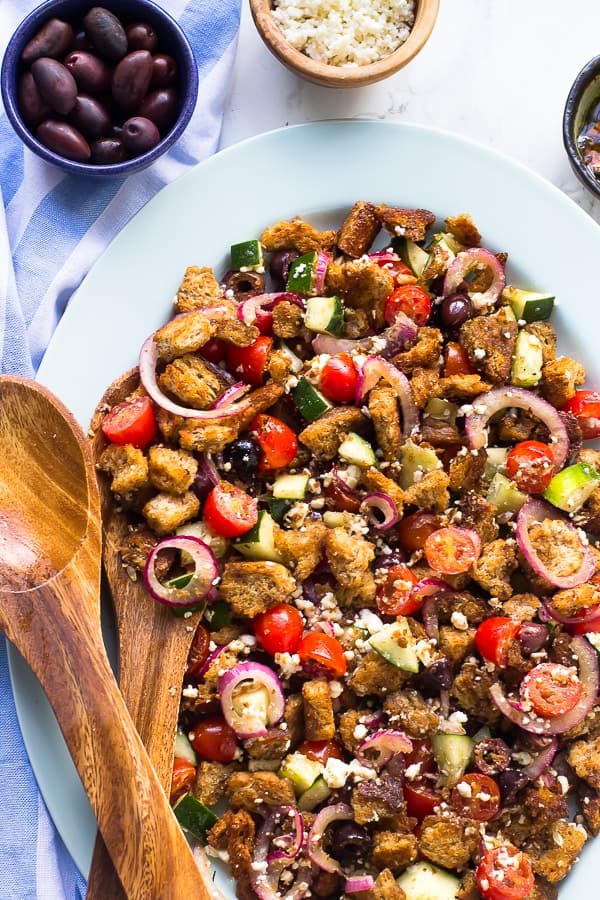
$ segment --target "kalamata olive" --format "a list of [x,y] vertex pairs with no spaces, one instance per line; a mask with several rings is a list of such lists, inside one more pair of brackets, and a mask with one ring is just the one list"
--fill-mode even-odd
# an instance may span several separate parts
[[110,61],[116,62],[125,56],[128,48],[127,37],[124,29],[118,18],[108,10],[102,7],[92,7],[83,19],[83,24],[88,36],[99,53]]
[[299,252],[295,250],[279,250],[274,253],[271,259],[269,267],[269,272],[276,288],[281,290],[285,287],[292,262],[300,256]]
[[178,91],[174,88],[160,88],[146,95],[137,111],[139,115],[147,118],[154,122],[162,134],[171,127],[177,117],[179,105]]
[[107,137],[92,142],[91,146],[92,162],[100,164],[113,164],[125,161],[128,157],[122,141],[115,137]]
[[234,298],[240,302],[263,293],[265,289],[265,280],[263,276],[256,272],[251,272],[229,271],[224,277],[222,282],[223,286],[226,291],[232,291]]
[[141,116],[137,116],[129,119],[124,123],[122,139],[126,149],[133,155],[139,155],[148,151],[158,144],[160,140],[160,134],[155,124],[148,119]]
[[86,94],[78,94],[75,105],[68,119],[89,139],[96,139],[108,134],[111,129],[111,119],[104,105],[97,99]]
[[528,777],[521,771],[517,769],[506,768],[497,775],[496,780],[500,788],[503,805],[511,805],[515,800],[518,793],[529,781]]
[[110,90],[112,74],[112,70],[104,61],[94,54],[84,50],[75,50],[67,55],[63,63],[73,76],[80,91],[94,93],[103,93]]
[[24,120],[30,128],[35,128],[42,121],[49,116],[51,112],[50,108],[44,101],[39,92],[32,74],[30,71],[23,73],[19,81],[18,94],[18,99],[19,109]]
[[126,33],[129,51],[138,50],[147,50],[152,52],[158,47],[158,37],[152,26],[146,23],[135,23],[130,25],[126,29]]
[[354,822],[344,821],[340,823],[334,822],[330,829],[331,839],[330,854],[335,858],[341,861],[348,861],[368,858],[372,848],[372,838],[364,827]]
[[153,58],[152,75],[150,85],[153,88],[172,86],[176,82],[177,76],[177,65],[174,59],[170,55],[164,54],[155,54]]
[[501,738],[490,738],[479,741],[475,746],[474,751],[474,763],[478,770],[484,774],[492,776],[497,774],[508,768],[511,758],[511,750]]
[[41,143],[56,153],[68,159],[80,162],[87,162],[91,155],[91,149],[84,137],[75,127],[63,121],[48,119],[39,125],[36,131],[37,137]]
[[452,329],[457,328],[465,322],[472,314],[472,304],[470,299],[466,293],[457,292],[444,298],[440,307],[440,318],[442,325],[446,328]]
[[524,655],[528,655],[532,653],[537,652],[545,645],[549,637],[549,632],[547,627],[544,623],[528,622],[523,622],[521,625],[517,634],[517,639],[521,650]]
[[50,18],[26,45],[21,54],[21,58],[24,63],[29,65],[37,59],[44,57],[57,58],[61,57],[69,48],[73,39],[74,33],[71,25],[57,18]]
[[225,463],[229,463],[237,476],[243,480],[250,480],[257,470],[260,456],[258,448],[252,439],[247,437],[241,437],[228,444],[223,452],[223,458]]
[[112,81],[112,95],[116,103],[125,110],[132,110],[137,108],[145,96],[149,86],[152,70],[152,56],[147,50],[139,50],[128,54],[118,63],[114,71]]
[[55,111],[64,115],[68,114],[74,106],[77,93],[77,85],[71,73],[62,63],[48,57],[43,57],[36,60],[32,65],[31,70],[38,90],[43,100]]
[[420,673],[418,680],[420,686],[424,692],[431,693],[438,693],[444,690],[449,690],[453,681],[452,665],[446,657],[444,657],[434,661]]

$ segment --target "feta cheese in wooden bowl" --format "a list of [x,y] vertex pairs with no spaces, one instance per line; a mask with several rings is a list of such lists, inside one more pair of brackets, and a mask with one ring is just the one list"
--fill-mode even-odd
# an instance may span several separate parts
[[382,80],[405,66],[422,48],[430,36],[438,14],[439,0],[250,0],[251,11],[258,30],[268,48],[287,67],[305,79],[329,87],[357,87]]

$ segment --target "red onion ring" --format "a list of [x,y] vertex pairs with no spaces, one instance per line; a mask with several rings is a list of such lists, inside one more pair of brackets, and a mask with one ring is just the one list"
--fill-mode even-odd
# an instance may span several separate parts
[[600,605],[581,610],[579,615],[569,617],[556,612],[549,601],[545,597],[542,601],[542,605],[550,618],[564,625],[584,625],[592,621],[596,618],[600,617]]
[[541,421],[548,429],[554,440],[551,447],[557,471],[563,467],[570,450],[570,442],[566,428],[557,410],[549,403],[534,393],[522,388],[508,386],[494,388],[487,393],[480,395],[474,399],[472,404],[473,412],[466,415],[465,428],[470,447],[475,450],[487,446],[487,426],[492,416],[506,408],[515,407],[529,412]]
[[315,263],[314,278],[314,288],[318,296],[324,290],[326,272],[330,261],[330,257],[327,253],[320,251],[317,255]]
[[252,325],[256,322],[258,310],[272,311],[281,301],[292,302],[304,310],[304,303],[298,294],[291,292],[276,292],[274,293],[267,293],[251,297],[241,303],[237,310],[239,319],[248,325]]
[[566,517],[550,504],[538,498],[530,497],[519,511],[517,518],[517,525],[515,534],[518,546],[524,557],[535,573],[557,588],[564,589],[572,588],[584,583],[595,573],[595,561],[590,549],[581,543],[583,558],[580,568],[570,576],[557,576],[544,565],[537,554],[529,536],[529,527],[536,521],[540,522],[547,519],[562,521],[569,529],[577,534],[577,530]]
[[383,267],[387,264],[401,262],[400,258],[392,249],[388,249],[380,251],[376,251],[368,254],[368,259]]
[[[360,744],[356,751],[356,758],[363,764],[378,769],[386,765],[394,755],[402,753],[410,753],[413,748],[412,741],[402,732],[390,729],[383,729],[373,733]],[[374,751],[376,755],[367,755],[367,751]]]
[[[279,882],[282,872],[293,864],[301,849],[304,842],[304,827],[302,818],[298,810],[291,806],[281,806],[273,809],[258,832],[253,861],[256,865],[252,866],[250,878],[252,886],[260,900],[301,900],[305,895],[311,879],[308,863],[301,862],[297,872],[295,885],[283,895],[279,890]],[[295,831],[293,835],[288,853],[280,850],[268,852],[276,829],[283,817],[291,813],[294,820]],[[265,864],[264,871],[261,864]]]
[[195,677],[198,680],[204,676],[212,664],[221,654],[228,645],[224,644],[216,647],[213,651],[209,653],[206,660],[197,673]]
[[323,850],[323,835],[329,825],[336,821],[346,821],[355,819],[352,808],[348,804],[339,803],[324,808],[318,813],[310,830],[308,836],[307,846],[308,854],[312,862],[320,868],[330,873],[343,874],[340,864]]
[[522,771],[529,779],[534,780],[544,773],[551,764],[558,750],[559,743],[557,737],[553,737],[549,743]]
[[[280,681],[275,672],[266,666],[256,662],[239,662],[219,677],[218,687],[223,715],[227,722],[241,739],[260,737],[267,733],[267,728],[277,723],[284,715],[285,700]],[[241,684],[252,682],[256,689],[264,688],[267,692],[268,701],[264,719],[251,716],[247,710],[236,708],[236,690]]]
[[[216,559],[210,547],[197,537],[180,535],[168,537],[158,542],[153,548],[146,561],[143,576],[144,584],[148,592],[156,601],[168,606],[178,608],[192,606],[205,599],[212,589],[214,580],[218,577],[219,571]],[[188,583],[183,588],[169,587],[161,583],[156,575],[155,566],[156,558],[161,550],[172,549],[186,552],[193,560],[194,570]]]
[[242,398],[250,389],[250,385],[248,385],[243,382],[237,382],[228,388],[227,388],[222,395],[215,400],[210,409],[221,409],[228,406]]
[[[407,344],[415,340],[419,329],[416,323],[400,310],[390,326],[376,336],[378,344],[378,354],[386,359],[405,349]],[[369,353],[373,345],[373,337],[367,337],[359,339],[353,339],[335,338],[329,335],[319,334],[312,340],[312,346],[316,354],[327,354],[334,355],[344,352],[350,353],[354,351]]]
[[356,405],[361,406],[370,390],[383,378],[395,391],[398,398],[402,414],[402,422],[403,437],[408,438],[417,425],[419,420],[417,408],[413,400],[410,383],[404,374],[397,369],[392,363],[377,356],[368,356],[358,373],[356,392]]
[[355,875],[345,879],[344,892],[348,894],[369,890],[373,888],[375,882],[371,875]]
[[[365,495],[360,504],[360,512],[366,512],[368,521],[377,529],[383,531],[387,530],[397,523],[399,519],[399,513],[395,502],[389,495],[383,492],[372,492]],[[383,517],[383,519],[378,518],[375,514],[377,510]]]
[[475,269],[485,268],[492,271],[493,279],[490,287],[482,293],[474,292],[469,292],[469,285],[466,281],[466,290],[469,295],[475,309],[480,310],[492,305],[496,302],[506,284],[506,279],[504,269],[494,254],[483,248],[473,248],[459,252],[449,266],[446,272],[443,289],[444,297],[454,293],[465,281],[466,276]]

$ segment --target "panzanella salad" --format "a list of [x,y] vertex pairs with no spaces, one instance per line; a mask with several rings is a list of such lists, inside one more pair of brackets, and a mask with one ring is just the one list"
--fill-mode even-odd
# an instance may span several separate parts
[[133,577],[139,569],[151,596],[179,612],[203,608],[184,679],[171,796],[182,825],[232,868],[239,899],[359,898],[363,900],[549,900],[600,826],[600,722],[598,655],[600,636],[600,455],[585,442],[600,435],[600,395],[587,388],[581,363],[557,354],[552,295],[506,283],[506,254],[486,249],[469,214],[451,216],[437,232],[433,213],[362,202],[353,205],[339,231],[320,231],[301,219],[276,224],[231,248],[230,272],[189,267],[176,294],[174,316],[140,348],[138,390],[106,414],[102,428],[108,441],[99,463],[131,525],[120,556]]

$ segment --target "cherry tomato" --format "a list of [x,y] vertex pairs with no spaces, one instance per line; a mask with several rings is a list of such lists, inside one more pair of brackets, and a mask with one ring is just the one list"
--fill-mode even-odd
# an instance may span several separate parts
[[396,527],[399,539],[403,547],[410,553],[423,549],[426,540],[429,535],[440,528],[440,520],[438,516],[433,513],[425,511],[418,511],[403,518]]
[[301,640],[304,624],[301,614],[297,609],[289,604],[281,603],[269,609],[255,618],[253,622],[254,632],[259,643],[264,650],[273,655],[277,653],[295,653]]
[[415,279],[412,271],[408,265],[403,262],[399,257],[392,260],[386,260],[380,257],[374,257],[374,261],[382,268],[384,268],[391,274],[394,279],[396,286],[406,283],[407,275],[414,284]]
[[417,583],[417,579],[414,573],[406,564],[400,563],[379,571],[383,573],[383,579],[377,586],[376,602],[379,612],[390,616],[405,615],[410,615],[416,612],[421,606],[422,598],[413,596],[413,589]]
[[232,762],[235,757],[237,746],[237,738],[235,733],[222,716],[212,716],[197,722],[192,732],[194,736],[190,738],[193,747],[199,756],[208,761],[227,763]]
[[105,417],[102,424],[102,432],[109,441],[118,445],[131,444],[137,448],[144,448],[156,437],[157,429],[152,403],[148,397],[142,396],[119,404],[112,408]]
[[185,677],[188,678],[199,679],[209,654],[209,647],[210,639],[208,631],[202,624],[197,626],[188,656]]
[[475,372],[463,347],[457,342],[448,341],[445,348],[443,374],[446,377],[453,375],[475,374]]
[[255,320],[254,324],[258,329],[261,335],[270,335],[272,332],[273,315],[270,311],[258,308],[255,314]]
[[479,773],[470,773],[462,776],[458,785],[453,788],[451,794],[451,806],[461,817],[473,819],[478,822],[483,822],[491,820],[498,814],[501,804],[501,795],[499,786],[494,779],[487,775]]
[[194,784],[196,777],[196,767],[186,759],[179,757],[174,757],[170,794],[171,805],[184,794],[189,792]]
[[335,477],[327,484],[323,486],[323,494],[327,501],[327,506],[331,509],[338,511],[345,511],[355,513],[359,512],[361,503],[360,499],[350,487],[345,485],[341,478]]
[[591,609],[583,609],[577,614],[583,618],[587,616],[590,616],[588,620],[580,624],[574,624],[569,626],[569,630],[575,635],[583,635],[600,631],[600,606],[595,609],[594,615],[590,615]]
[[333,740],[323,740],[319,741],[306,741],[302,743],[298,749],[299,752],[311,759],[326,765],[329,758],[333,758],[343,760],[344,756],[343,750],[339,743]]
[[335,403],[353,403],[355,399],[358,374],[351,356],[345,352],[330,357],[323,367],[320,376],[320,388],[325,397]]
[[483,855],[476,871],[477,886],[484,900],[525,900],[534,889],[535,881],[531,861],[527,854],[510,845],[504,845],[486,851]]
[[478,651],[482,657],[500,668],[506,667],[508,651],[518,632],[520,627],[519,623],[507,617],[492,617],[485,620],[478,626],[475,636],[475,643]]
[[273,343],[273,338],[265,336],[261,336],[248,347],[237,347],[228,343],[226,353],[227,367],[231,374],[254,386],[260,386],[263,382],[266,365]]
[[523,700],[530,702],[535,714],[547,718],[552,718],[569,712],[576,707],[581,697],[583,690],[582,684],[574,669],[561,664],[548,662],[539,664],[527,673],[520,686],[520,695]]
[[407,814],[420,820],[433,813],[435,809],[442,801],[442,795],[428,782],[421,780],[417,780],[410,782],[405,782],[404,787],[404,796]]
[[533,494],[542,493],[547,487],[554,474],[555,468],[552,450],[547,444],[533,440],[528,440],[516,444],[510,451],[507,457],[506,466],[509,478],[514,481],[517,487],[522,491]]
[[244,534],[252,528],[258,520],[258,501],[240,489],[224,481],[218,483],[211,491],[206,498],[203,511],[205,522],[213,532],[223,537],[232,538]]
[[297,651],[302,663],[316,666],[327,675],[334,678],[342,677],[347,672],[347,664],[343,648],[337,639],[323,632],[314,631],[308,633],[301,641]]
[[211,339],[200,348],[198,352],[201,357],[214,364],[217,365],[226,359],[227,348],[228,346],[226,342],[218,339]]
[[563,411],[570,412],[575,416],[582,431],[583,440],[594,439],[600,436],[600,393],[592,390],[579,390],[575,392],[575,396],[566,402],[562,407]]
[[260,471],[270,471],[284,467],[290,464],[297,454],[298,448],[298,440],[292,429],[276,417],[265,414],[260,414],[255,417],[250,426],[250,431],[260,447],[261,453],[258,467]]
[[431,301],[427,292],[417,284],[404,284],[394,289],[387,299],[384,308],[384,319],[389,325],[393,322],[400,311],[409,317],[419,326],[425,325],[429,319],[431,312]]
[[428,565],[436,571],[445,574],[458,574],[468,571],[478,558],[480,551],[480,544],[474,535],[470,530],[448,525],[433,532],[426,539],[424,545],[424,552]]

